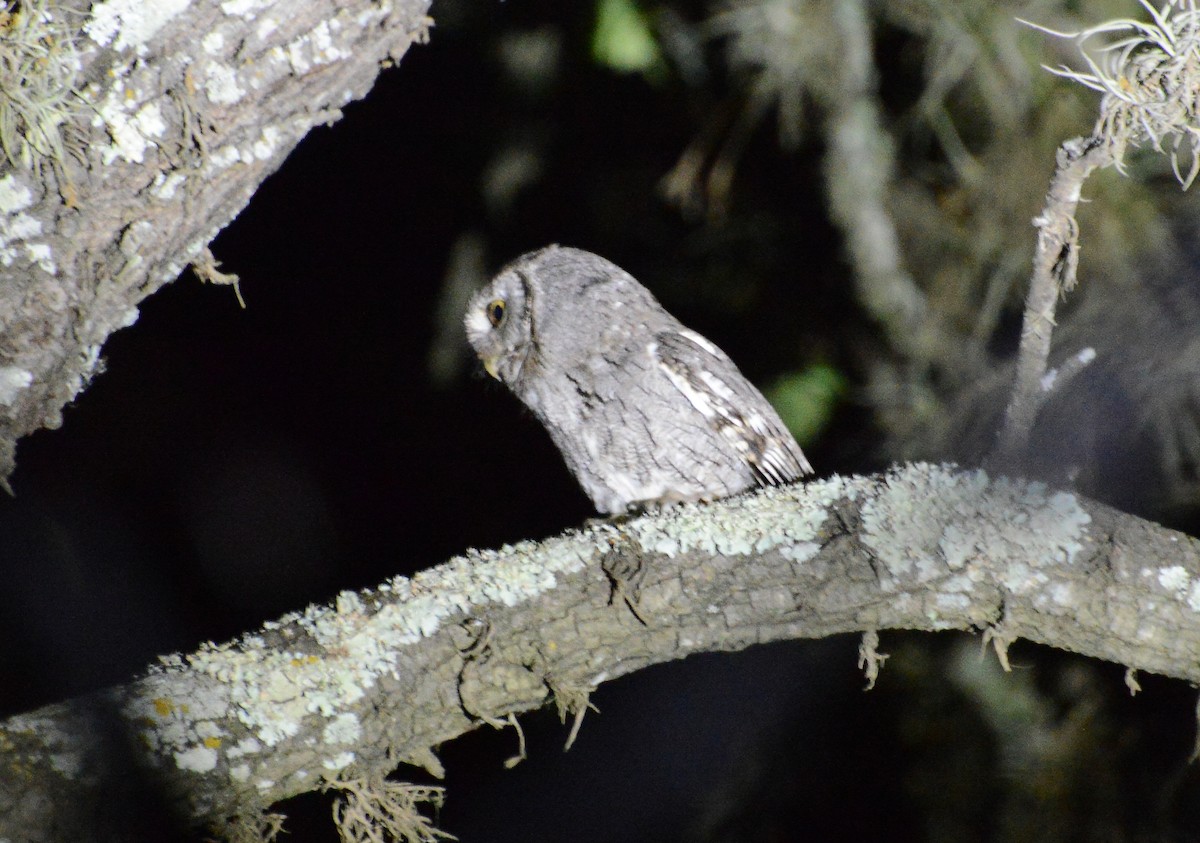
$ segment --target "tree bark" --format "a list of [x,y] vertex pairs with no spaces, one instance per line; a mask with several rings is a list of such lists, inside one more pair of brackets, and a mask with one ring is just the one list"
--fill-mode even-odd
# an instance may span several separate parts
[[985,629],[1002,655],[1009,641],[1022,638],[1194,682],[1200,681],[1200,544],[1189,537],[1042,484],[989,478],[985,473],[917,463],[878,477],[837,477],[706,505],[686,505],[623,523],[594,525],[537,543],[472,552],[409,578],[399,577],[371,591],[341,594],[335,604],[288,615],[237,641],[166,658],[143,679],[90,697],[49,707],[0,723],[0,748],[15,774],[0,775],[0,836],[16,840],[74,839],[103,823],[123,789],[153,787],[182,822],[226,831],[231,820],[249,821],[271,803],[335,781],[378,779],[402,760],[441,774],[434,747],[483,724],[499,725],[554,698],[561,708],[579,713],[597,685],[647,666],[704,651],[735,651],[757,643],[865,630],[868,658],[877,629]]
[[338,0],[323,3],[287,0],[107,0],[99,2],[41,0],[23,3],[24,29],[12,25],[0,50],[33,50],[27,76],[0,81],[21,87],[12,96],[0,85],[15,143],[11,161],[0,155],[0,484],[12,473],[17,439],[37,429],[61,424],[61,411],[97,372],[101,348],[109,334],[136,321],[140,301],[204,256],[207,244],[245,205],[258,186],[313,126],[336,121],[341,106],[367,93],[381,67],[398,58],[428,31],[428,0]]

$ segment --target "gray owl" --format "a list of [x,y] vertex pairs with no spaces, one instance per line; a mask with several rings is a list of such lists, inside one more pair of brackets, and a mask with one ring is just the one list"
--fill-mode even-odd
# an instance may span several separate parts
[[772,407],[716,345],[682,325],[632,276],[604,258],[582,250],[554,245],[526,254],[507,266],[471,301],[464,321],[468,340],[490,374],[508,386],[545,426],[572,472],[599,512],[610,514],[728,496],[758,485],[787,483],[813,470]]

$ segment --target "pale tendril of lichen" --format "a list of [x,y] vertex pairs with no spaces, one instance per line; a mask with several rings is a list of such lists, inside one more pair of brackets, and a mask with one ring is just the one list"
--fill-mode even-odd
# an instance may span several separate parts
[[[1088,70],[1046,67],[1053,73],[1076,81],[1103,94],[1095,134],[1110,146],[1116,167],[1123,172],[1123,156],[1129,145],[1138,146],[1148,141],[1159,151],[1169,156],[1176,176],[1185,190],[1200,172],[1200,15],[1195,0],[1172,0],[1157,9],[1145,0],[1138,0],[1153,20],[1114,19],[1074,32],[1061,32],[1027,21],[1023,23],[1054,36],[1075,40]],[[1189,161],[1185,172],[1180,160]]]

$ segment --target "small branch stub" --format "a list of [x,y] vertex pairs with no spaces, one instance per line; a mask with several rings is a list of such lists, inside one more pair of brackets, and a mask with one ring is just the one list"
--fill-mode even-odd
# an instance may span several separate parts
[[864,691],[869,691],[874,688],[882,667],[890,655],[878,652],[879,639],[878,630],[871,629],[864,632],[858,653],[858,667],[863,670],[867,681]]
[[563,749],[564,752],[569,751],[578,736],[584,717],[589,709],[599,714],[599,710],[590,700],[590,694],[594,689],[561,685],[548,678],[547,683],[550,687],[553,695],[553,699],[561,722],[565,725],[568,715],[572,715],[572,725]]

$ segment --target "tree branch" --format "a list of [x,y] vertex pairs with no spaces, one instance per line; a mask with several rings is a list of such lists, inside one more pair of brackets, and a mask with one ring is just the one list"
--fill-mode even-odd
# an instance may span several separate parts
[[[1059,149],[1043,213],[1033,220],[1039,232],[1033,272],[1024,312],[1015,383],[991,464],[1016,473],[1041,406],[1053,388],[1053,378],[1045,380],[1058,297],[1074,288],[1079,258],[1079,232],[1075,214],[1085,180],[1097,169],[1114,165],[1123,174],[1126,149],[1148,144],[1169,157],[1177,179],[1186,191],[1200,171],[1200,122],[1196,118],[1195,98],[1200,86],[1200,71],[1193,56],[1200,43],[1200,23],[1193,3],[1171,2],[1158,11],[1143,1],[1153,20],[1145,23],[1126,18],[1108,21],[1074,32],[1061,32],[1027,21],[1022,22],[1051,36],[1075,40],[1088,71],[1045,68],[1102,93],[1098,119],[1090,136],[1067,139]],[[1094,59],[1087,43],[1096,37],[1108,41],[1094,50],[1101,60]],[[1181,167],[1180,156],[1191,158],[1186,174]]]
[[1034,221],[1038,234],[1033,271],[1025,304],[1015,380],[991,464],[1006,468],[1018,468],[1039,411],[1054,383],[1045,381],[1058,299],[1063,293],[1074,289],[1079,258],[1079,232],[1075,214],[1086,178],[1095,170],[1115,163],[1112,147],[1102,138],[1094,135],[1087,138],[1074,138],[1064,142],[1058,151],[1056,169],[1050,183],[1043,212]]
[[409,578],[398,577],[370,592],[342,593],[335,604],[285,616],[240,640],[165,659],[143,679],[84,699],[55,705],[0,723],[0,747],[19,775],[0,776],[0,836],[20,840],[75,839],[102,819],[121,787],[154,785],[185,823],[223,828],[234,818],[255,818],[267,805],[332,781],[377,779],[402,761],[442,774],[433,747],[484,724],[494,725],[554,698],[577,715],[597,685],[653,664],[707,651],[735,651],[760,642],[889,629],[988,629],[999,651],[1019,637],[1191,681],[1200,681],[1200,545],[1193,539],[1062,491],[951,468],[917,464],[877,477],[834,478],[704,505],[687,505],[620,524],[597,524],[537,543],[472,552]]
[[[34,0],[21,4],[20,42],[7,30],[0,50],[41,49],[16,79],[0,78],[0,137],[11,160],[0,155],[0,484],[12,472],[17,439],[35,429],[60,425],[62,409],[95,374],[106,337],[137,320],[139,302],[178,274],[245,205],[258,186],[313,126],[337,120],[340,106],[367,93],[381,66],[400,56],[426,33],[428,0],[341,0],[331,3],[268,0],[177,0],[149,3]],[[0,61],[1,75],[17,63]]]
[[[828,90],[819,88],[825,119],[824,128],[828,151],[824,169],[831,215],[844,234],[860,304],[882,327],[892,348],[917,365],[925,366],[949,346],[938,334],[925,295],[905,267],[900,240],[887,204],[887,195],[896,177],[894,144],[884,125],[878,97],[871,28],[866,3],[861,0],[842,0],[826,7],[838,47],[833,78]],[[946,353],[947,362],[954,354]]]

